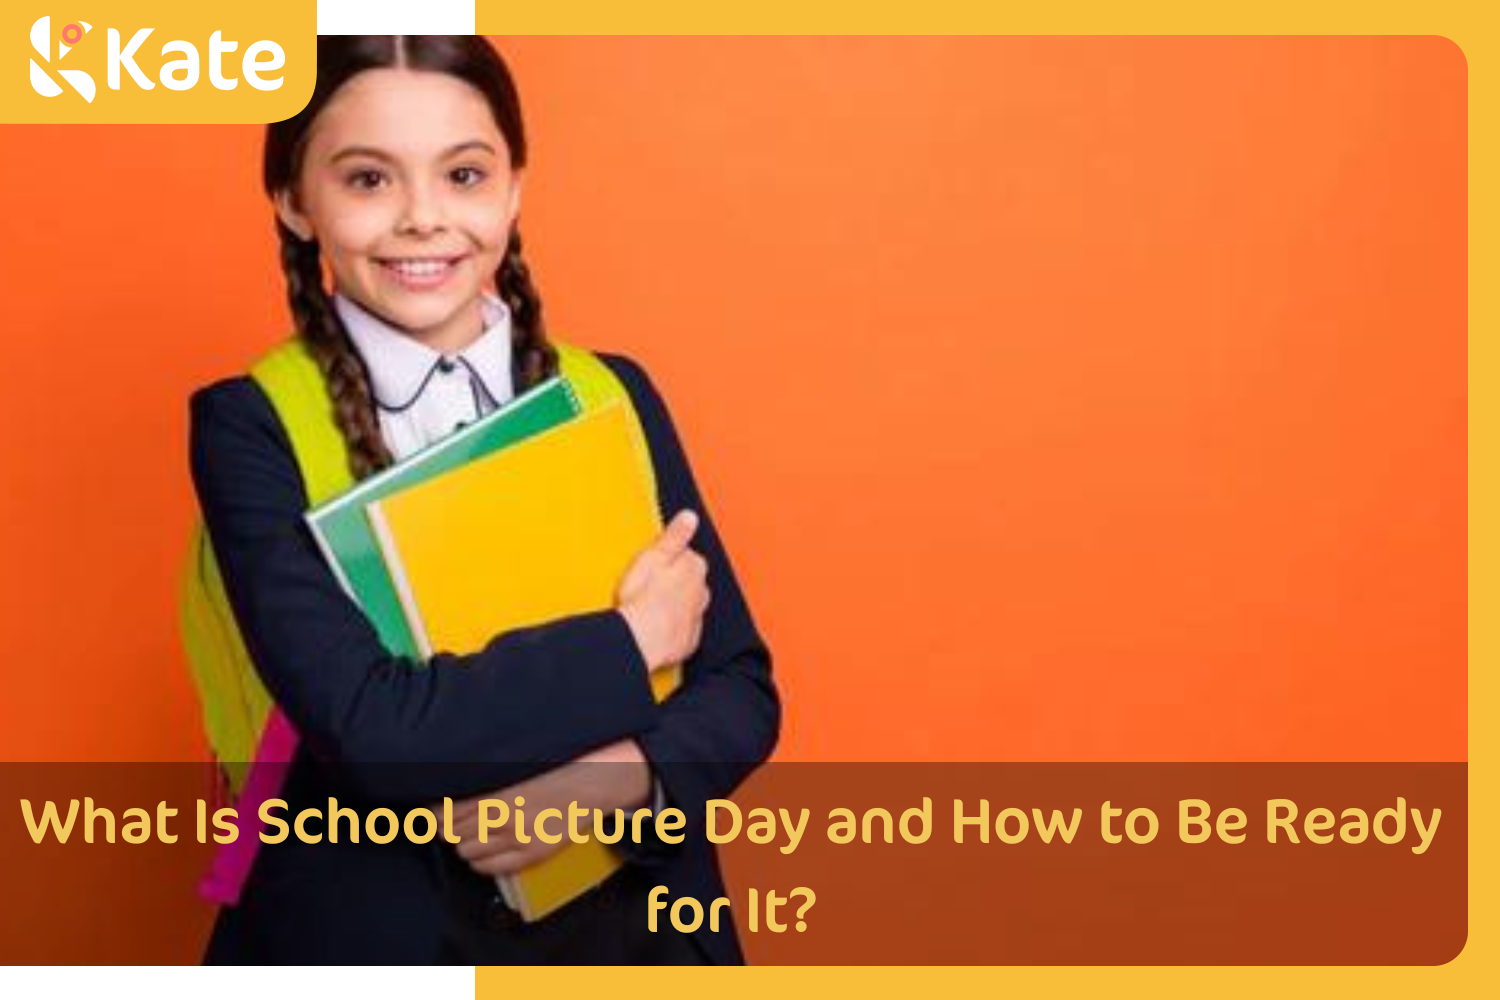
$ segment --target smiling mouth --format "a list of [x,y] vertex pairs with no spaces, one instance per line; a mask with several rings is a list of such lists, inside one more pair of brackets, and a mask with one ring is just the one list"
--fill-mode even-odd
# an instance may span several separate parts
[[383,258],[375,258],[376,262],[383,268],[402,278],[423,280],[441,278],[449,273],[466,258],[465,255],[439,257]]
[[375,258],[383,274],[387,276],[394,287],[407,293],[439,292],[448,288],[459,266],[468,259],[468,255],[435,257]]

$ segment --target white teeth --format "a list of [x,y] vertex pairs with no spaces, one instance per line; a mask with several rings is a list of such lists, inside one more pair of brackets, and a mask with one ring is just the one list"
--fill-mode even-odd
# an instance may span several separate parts
[[443,272],[451,267],[452,263],[448,261],[420,260],[400,260],[387,262],[387,266],[402,274],[416,277],[433,276]]

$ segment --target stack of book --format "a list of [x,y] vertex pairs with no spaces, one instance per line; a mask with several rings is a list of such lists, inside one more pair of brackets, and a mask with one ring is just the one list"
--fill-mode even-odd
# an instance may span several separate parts
[[[613,606],[617,586],[631,560],[655,539],[662,525],[650,464],[623,400],[583,412],[569,383],[561,377],[546,381],[486,417],[415,454],[307,514],[308,525],[340,583],[365,612],[388,650],[423,664],[435,652],[472,653],[503,631]],[[506,902],[527,921],[538,920],[606,879],[622,862],[609,847],[592,838],[585,844],[568,843],[542,862],[498,881]],[[679,668],[654,672],[651,683],[658,701],[680,684]]]

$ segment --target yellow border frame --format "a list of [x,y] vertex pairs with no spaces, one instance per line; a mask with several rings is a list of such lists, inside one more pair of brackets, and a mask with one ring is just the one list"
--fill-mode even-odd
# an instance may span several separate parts
[[759,968],[733,971],[607,970],[476,970],[476,997],[571,994],[666,996],[690,989],[721,998],[824,994],[934,996],[1026,991],[1049,997],[1090,992],[1110,996],[1286,997],[1488,996],[1500,980],[1496,943],[1500,923],[1495,826],[1500,800],[1496,733],[1483,722],[1496,718],[1496,675],[1473,665],[1494,663],[1500,647],[1500,623],[1475,611],[1494,606],[1500,596],[1495,519],[1476,518],[1473,512],[1500,509],[1500,409],[1480,389],[1497,381],[1497,349],[1493,338],[1475,337],[1475,331],[1495,331],[1500,290],[1483,276],[1500,274],[1496,193],[1500,182],[1500,122],[1497,118],[1497,17],[1476,0],[1293,2],[1270,0],[1253,4],[1152,1],[1130,4],[1091,0],[1019,5],[940,0],[904,5],[885,0],[765,0],[739,9],[700,0],[637,0],[633,3],[569,0],[531,6],[476,0],[476,31],[487,34],[569,33],[924,34],[1439,34],[1460,46],[1469,65],[1469,510],[1469,732],[1470,800],[1469,942],[1458,958],[1442,967],[1081,967]]

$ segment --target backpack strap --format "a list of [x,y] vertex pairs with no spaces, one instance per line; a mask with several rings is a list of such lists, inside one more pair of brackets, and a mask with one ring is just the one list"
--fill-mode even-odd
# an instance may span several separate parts
[[[256,760],[274,704],[254,668],[234,618],[211,542],[201,521],[193,529],[180,598],[180,632],[198,693],[211,749],[224,768],[232,792],[241,792],[250,762]],[[289,438],[310,502],[330,498],[352,485],[344,443],[332,419],[332,405],[318,367],[300,338],[291,338],[255,363],[250,374],[269,398]]]
[[319,505],[352,487],[355,483],[349,467],[347,449],[333,417],[333,404],[321,371],[300,337],[293,337],[265,355],[251,368],[251,376],[269,398],[290,440],[311,506]]
[[259,682],[229,607],[227,595],[205,526],[200,520],[193,528],[179,598],[179,631],[197,692],[209,745],[234,794],[242,787],[250,762],[255,758],[259,738],[272,705],[270,696]]

